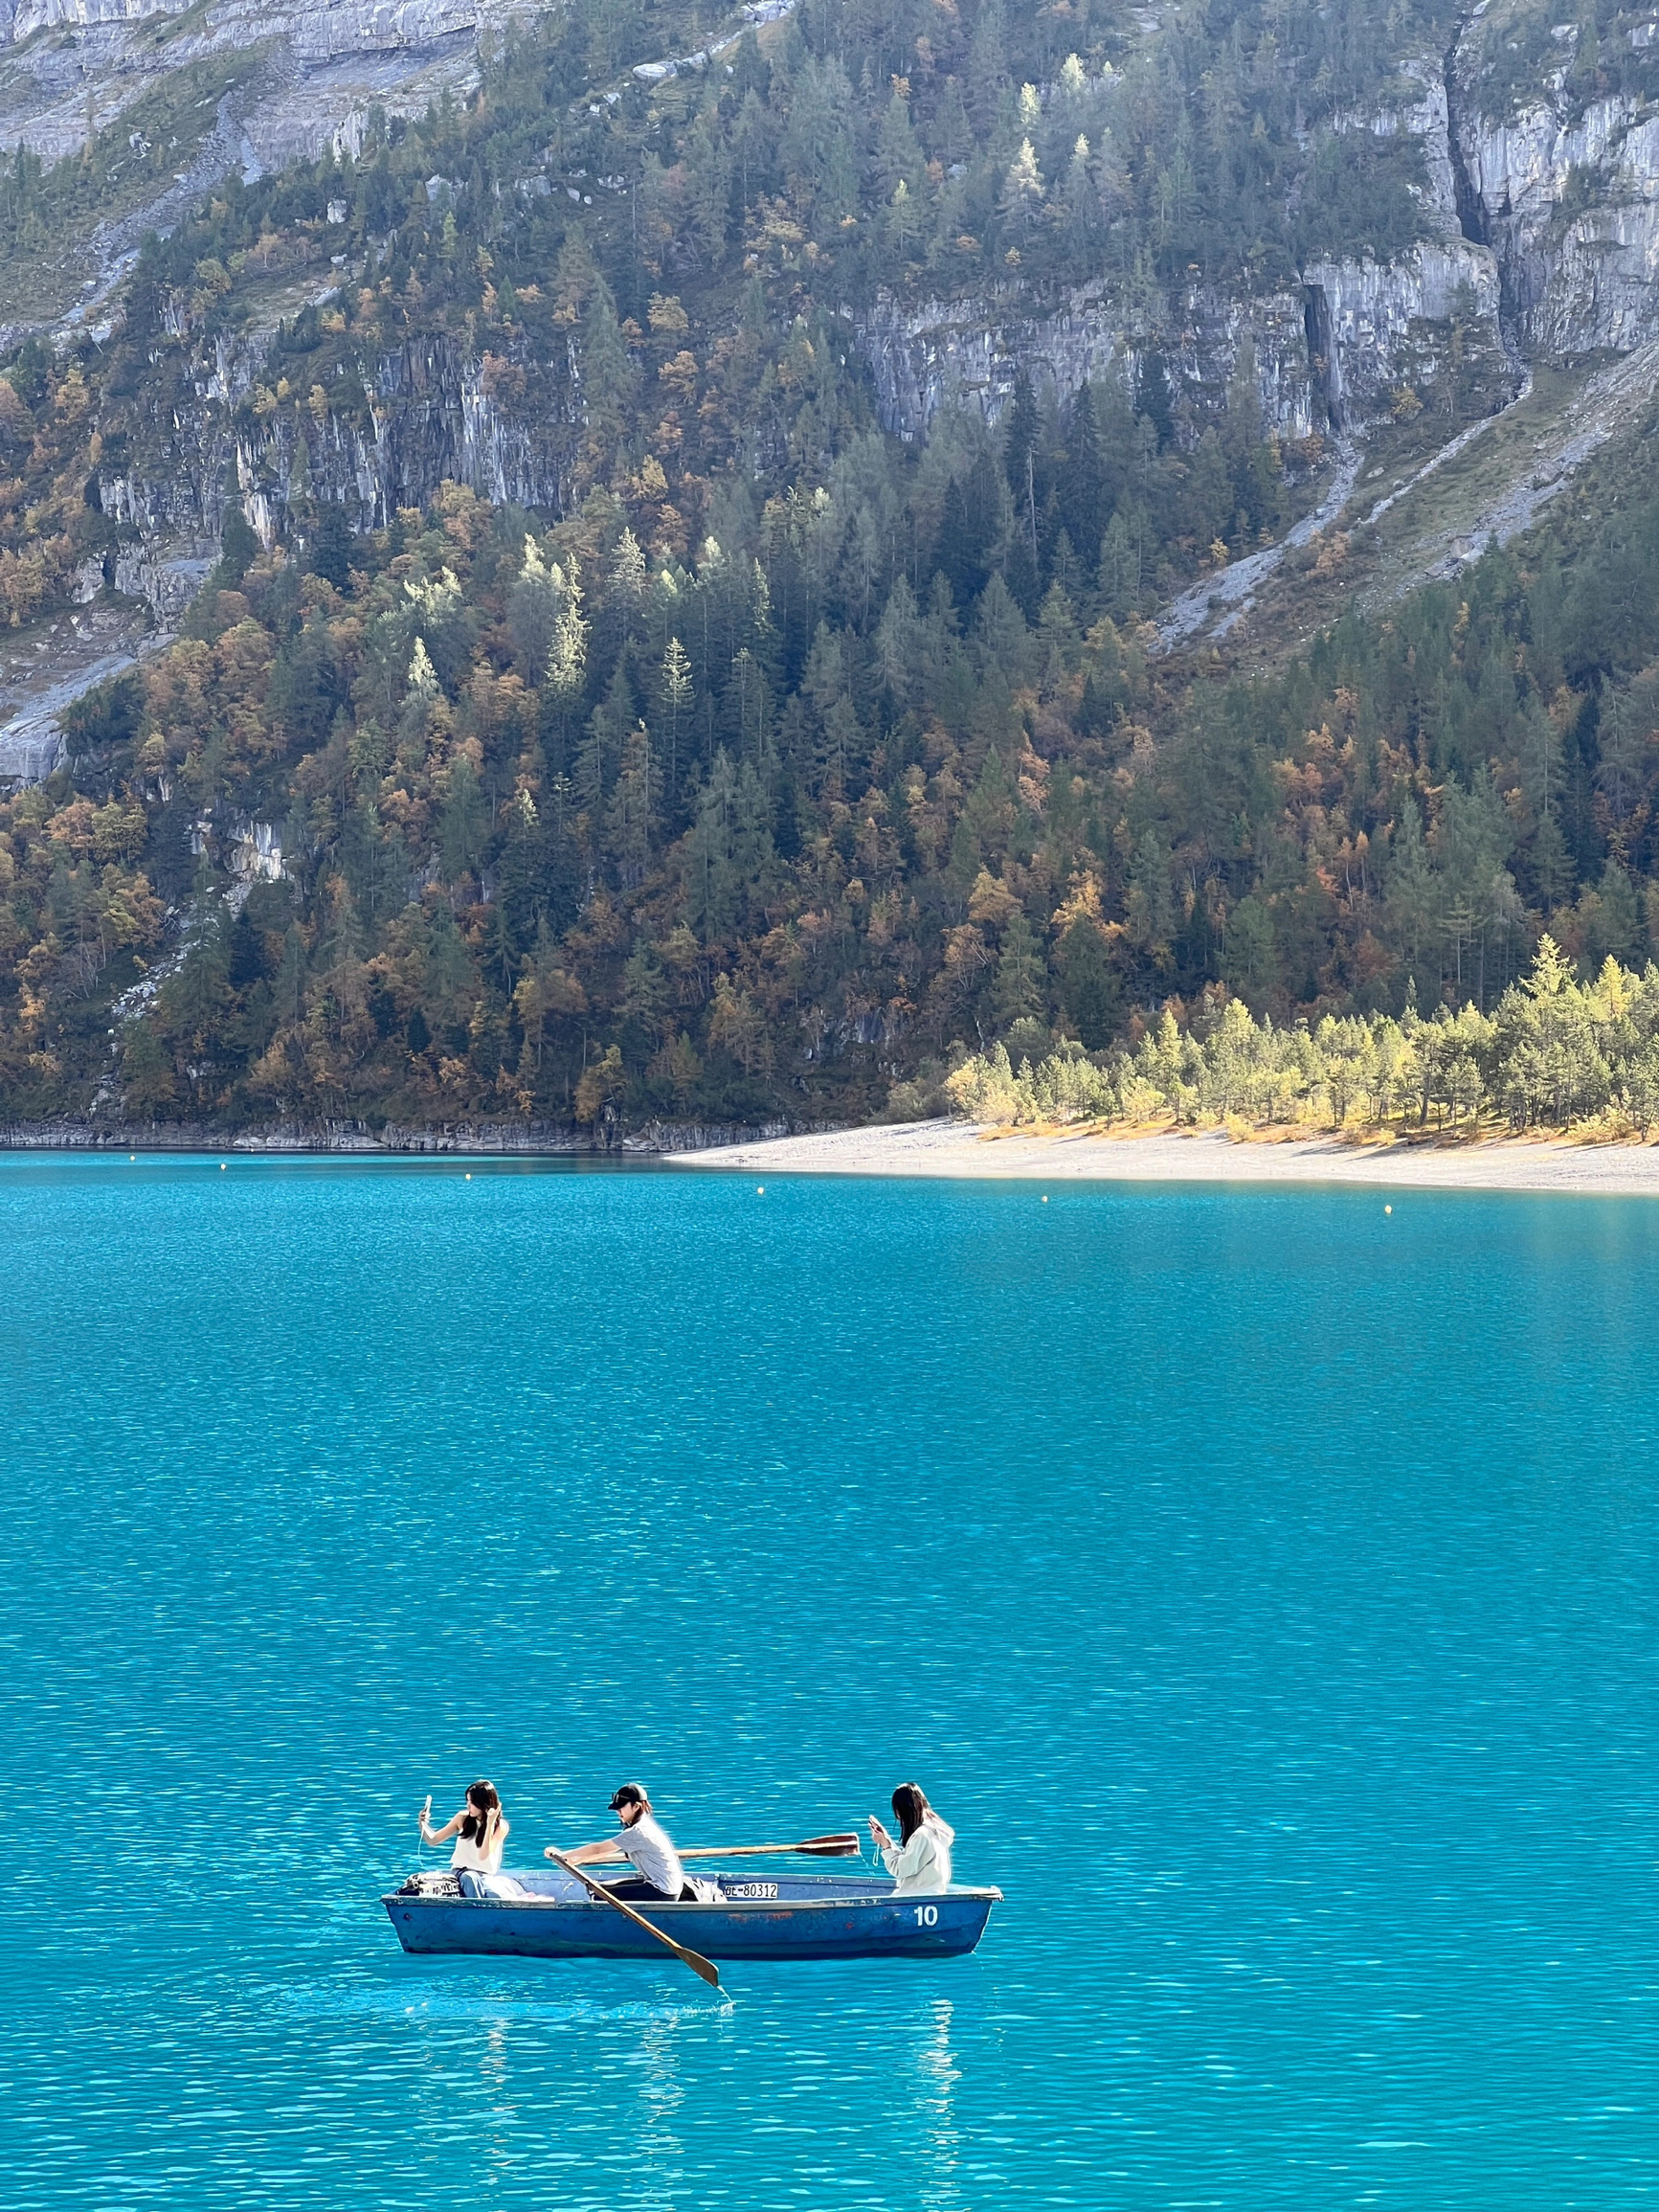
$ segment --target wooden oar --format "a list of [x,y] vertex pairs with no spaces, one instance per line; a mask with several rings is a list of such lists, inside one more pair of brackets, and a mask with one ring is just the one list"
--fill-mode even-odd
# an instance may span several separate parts
[[563,1855],[550,1848],[545,1854],[580,1882],[594,1895],[661,1942],[712,1987],[720,1988],[719,1975],[714,1965],[700,1953],[680,1944],[595,1880]]
[[[740,1856],[778,1855],[797,1855],[841,1858],[861,1856],[861,1839],[854,1833],[839,1833],[819,1837],[790,1844],[774,1844],[723,1848],[700,1847],[679,1850],[677,1856],[682,1860],[724,1859]],[[619,1853],[609,1859],[592,1863],[626,1863]]]
[[707,1859],[742,1856],[776,1855],[787,1854],[836,1858],[861,1856],[861,1839],[855,1833],[840,1833],[818,1837],[791,1844],[732,1847],[724,1850],[711,1847],[701,1847],[680,1852],[680,1858]]

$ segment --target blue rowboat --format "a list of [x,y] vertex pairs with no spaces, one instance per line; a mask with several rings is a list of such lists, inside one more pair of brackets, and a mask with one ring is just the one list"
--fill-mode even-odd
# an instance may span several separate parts
[[[841,1875],[715,1876],[710,1883],[719,1902],[639,1904],[633,1907],[677,1942],[714,1959],[799,1960],[896,1956],[931,1958],[974,1952],[1002,1893],[995,1887],[955,1887],[936,1897],[897,1897],[890,1877],[856,1874]],[[407,1953],[511,1955],[549,1958],[662,1958],[661,1947],[619,1912],[576,1890],[567,1877],[532,1872],[463,1882],[473,1895],[430,1895],[406,1887],[381,1899]]]

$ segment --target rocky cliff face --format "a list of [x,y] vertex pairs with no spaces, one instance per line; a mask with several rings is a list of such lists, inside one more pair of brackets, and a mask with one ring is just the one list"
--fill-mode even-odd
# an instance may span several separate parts
[[1328,408],[1334,426],[1359,428],[1388,411],[1407,391],[1425,403],[1438,399],[1458,414],[1489,412],[1513,395],[1519,381],[1506,352],[1500,319],[1500,282],[1491,250],[1458,238],[1421,243],[1391,264],[1356,261],[1310,263],[1303,272],[1310,341],[1316,365],[1322,359]]
[[859,339],[874,372],[884,424],[903,438],[915,440],[940,406],[970,401],[995,419],[1020,371],[1068,395],[1087,378],[1135,374],[1149,350],[1163,354],[1170,373],[1177,418],[1189,439],[1220,412],[1246,340],[1254,357],[1262,406],[1284,438],[1300,440],[1313,431],[1359,432],[1403,403],[1464,416],[1491,411],[1514,395],[1525,374],[1504,327],[1506,302],[1499,260],[1472,197],[1458,134],[1457,80],[1438,57],[1408,58],[1401,74],[1420,87],[1417,101],[1344,120],[1350,131],[1410,135],[1420,142],[1426,187],[1420,194],[1425,238],[1393,261],[1310,261],[1296,285],[1244,297],[1196,284],[1161,301],[1130,303],[1106,279],[1043,304],[1012,287],[995,297],[903,305],[886,297],[863,320]]
[[[1407,58],[1401,73],[1419,96],[1342,122],[1349,131],[1413,135],[1422,148],[1424,238],[1391,260],[1310,260],[1291,282],[1254,294],[1199,283],[1150,300],[1104,278],[1046,299],[1014,282],[992,293],[916,302],[882,295],[857,323],[886,427],[916,440],[940,409],[969,404],[997,418],[1021,372],[1068,396],[1086,378],[1134,377],[1154,351],[1167,368],[1177,428],[1189,441],[1222,413],[1242,358],[1252,359],[1263,410],[1287,441],[1322,432],[1359,437],[1391,416],[1427,409],[1453,423],[1499,409],[1523,384],[1526,360],[1633,348],[1659,334],[1659,117],[1630,89],[1575,103],[1564,64],[1505,109],[1489,82],[1492,28],[1484,8],[1465,20],[1446,56]],[[84,133],[88,94],[123,102],[145,74],[232,43],[268,48],[258,98],[242,102],[227,144],[246,168],[270,167],[332,141],[347,146],[371,102],[411,107],[472,71],[480,34],[507,18],[513,0],[0,0],[0,144]],[[556,511],[563,506],[578,402],[565,364],[553,404],[500,403],[458,344],[440,339],[387,355],[378,367],[368,420],[304,429],[311,485],[367,528],[454,477],[488,496]],[[257,341],[216,363],[170,429],[161,422],[144,463],[104,482],[105,508],[140,534],[123,567],[159,607],[178,592],[178,559],[201,558],[216,535],[230,465],[261,535],[280,528],[295,465],[295,428],[238,439],[230,417],[259,373]],[[153,37],[156,16],[180,18],[164,48]]]
[[[162,77],[184,64],[233,52],[251,56],[258,65],[237,106],[238,142],[232,149],[246,170],[272,169],[296,157],[313,158],[331,143],[348,144],[373,103],[406,114],[472,79],[480,34],[509,21],[511,0],[0,0],[0,151],[23,144],[51,161],[84,144],[89,114],[103,129]],[[158,22],[180,19],[158,37]]]
[[[342,0],[341,6],[321,5],[318,0],[292,0],[290,5],[235,6],[211,10],[209,20],[219,28],[233,18],[263,19],[272,29],[284,24],[290,35],[324,53],[344,50],[343,43],[369,36],[380,43],[421,44],[456,29],[473,29],[489,0]],[[38,31],[126,25],[181,15],[192,5],[192,0],[11,0],[11,5],[0,5],[0,30],[9,30],[11,43],[21,43]]]
[[1633,348],[1659,333],[1659,120],[1639,96],[1629,94],[1595,101],[1578,115],[1550,93],[1500,121],[1480,112],[1480,84],[1470,74],[1461,107],[1460,144],[1484,232],[1496,251],[1521,343],[1528,350],[1546,357]]
[[1167,327],[1152,317],[1128,311],[1112,287],[1104,282],[1073,290],[1046,313],[1013,287],[990,300],[975,296],[908,307],[885,293],[857,326],[858,340],[873,372],[883,426],[908,441],[920,438],[940,408],[975,404],[994,422],[1007,403],[1020,372],[1069,396],[1087,380],[1135,375],[1148,351],[1166,351],[1179,409],[1186,417],[1220,406],[1246,337],[1254,348],[1265,404],[1272,420],[1290,436],[1306,437],[1324,411],[1323,389],[1311,365],[1303,297],[1288,292],[1254,300],[1232,299],[1204,287],[1194,287],[1178,302]]
[[[1133,372],[1150,347],[1164,352],[1188,437],[1220,406],[1245,337],[1254,350],[1263,406],[1287,438],[1328,426],[1356,434],[1412,398],[1466,418],[1498,407],[1520,387],[1526,362],[1631,350],[1659,336],[1659,101],[1629,87],[1585,99],[1603,77],[1571,69],[1580,31],[1566,23],[1552,33],[1551,61],[1518,99],[1500,93],[1491,72],[1511,27],[1483,5],[1465,19],[1445,59],[1419,56],[1403,65],[1422,89],[1417,102],[1346,120],[1348,129],[1413,134],[1423,147],[1424,239],[1392,261],[1310,262],[1297,288],[1237,298],[1198,289],[1132,309],[1105,281],[1046,302],[1012,289],[992,298],[877,305],[860,328],[887,428],[914,440],[940,406],[966,401],[996,417],[1020,370],[1068,395],[1087,377]],[[1659,54],[1659,18],[1617,31],[1633,52]]]
[[1313,430],[1356,431],[1394,409],[1401,395],[1460,414],[1489,411],[1514,395],[1520,373],[1507,354],[1501,327],[1499,267],[1491,248],[1458,237],[1426,240],[1391,264],[1357,261],[1310,263],[1299,286],[1245,298],[1196,284],[1154,312],[1130,310],[1105,282],[1072,291],[1046,313],[1017,293],[906,306],[884,296],[859,325],[859,339],[874,375],[883,425],[907,440],[917,439],[942,405],[975,403],[994,421],[1008,399],[1020,371],[1069,396],[1087,379],[1134,375],[1154,350],[1165,357],[1178,418],[1192,437],[1221,410],[1245,343],[1253,353],[1263,411],[1285,439],[1304,439]]
[[313,496],[344,507],[354,529],[386,525],[397,508],[425,505],[444,482],[460,482],[495,503],[511,502],[546,512],[563,512],[580,415],[574,385],[559,386],[537,406],[504,407],[482,382],[479,365],[455,339],[431,338],[386,352],[377,365],[367,425],[331,414],[321,423],[290,418],[256,436],[237,432],[231,412],[261,374],[260,344],[221,350],[194,409],[177,412],[136,465],[100,477],[103,512],[137,537],[119,563],[118,588],[148,599],[163,621],[171,619],[217,539],[229,485],[235,482],[250,523],[268,545],[284,526],[300,460],[295,441],[305,439],[304,469]]

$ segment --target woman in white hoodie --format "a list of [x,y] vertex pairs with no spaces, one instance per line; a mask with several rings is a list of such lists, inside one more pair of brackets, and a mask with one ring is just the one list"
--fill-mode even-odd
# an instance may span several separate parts
[[907,1782],[893,1792],[891,1803],[901,1830],[897,1842],[876,1817],[869,1817],[870,1831],[890,1874],[896,1879],[896,1895],[938,1895],[949,1889],[952,1879],[952,1851],[954,1830],[933,1812],[920,1787]]

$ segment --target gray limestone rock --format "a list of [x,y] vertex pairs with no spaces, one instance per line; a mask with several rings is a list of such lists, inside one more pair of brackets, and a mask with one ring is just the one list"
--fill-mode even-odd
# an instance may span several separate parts
[[[1659,332],[1659,118],[1629,93],[1570,107],[1558,70],[1507,117],[1486,111],[1476,21],[1471,17],[1450,56],[1408,56],[1390,105],[1339,120],[1341,129],[1415,137],[1423,147],[1424,238],[1391,261],[1316,261],[1256,294],[1199,282],[1133,295],[1107,275],[1054,296],[1014,282],[958,298],[913,301],[882,294],[857,320],[857,341],[873,373],[882,423],[903,439],[919,439],[941,408],[969,405],[995,420],[1021,373],[1068,396],[1087,378],[1133,377],[1155,350],[1166,365],[1179,435],[1190,442],[1221,413],[1242,359],[1250,358],[1265,417],[1288,441],[1329,431],[1352,439],[1391,415],[1429,406],[1452,420],[1476,419],[1512,398],[1524,379],[1523,352],[1545,358],[1640,346]],[[296,438],[303,435],[314,495],[345,506],[355,527],[370,527],[454,478],[493,499],[561,512],[582,408],[572,364],[524,364],[538,381],[535,400],[503,403],[456,342],[436,338],[382,357],[366,420],[290,421],[237,443],[227,418],[259,379],[262,341],[254,336],[204,362],[195,399],[134,466],[103,483],[104,509],[131,534],[114,580],[168,621],[215,546],[230,463],[253,527],[268,541],[284,524]],[[407,112],[475,73],[480,34],[509,20],[518,0],[0,0],[0,150],[25,139],[49,156],[79,144],[90,109],[102,126],[164,69],[230,48],[262,54],[258,79],[228,102],[183,195],[215,166],[252,172],[333,146],[355,150],[370,103]],[[721,45],[635,74],[706,66]],[[750,20],[772,21],[792,0],[751,0]],[[162,45],[144,28],[156,16],[183,17]],[[103,286],[78,311],[83,322],[105,310]]]
[[[509,0],[212,0],[200,10],[182,0],[0,0],[0,151],[22,144],[54,160],[84,144],[89,112],[105,128],[162,76],[180,65],[232,52],[262,56],[256,85],[247,85],[218,173],[237,162],[251,173],[353,143],[374,103],[392,113],[416,113],[445,89],[461,89],[476,78],[478,37],[522,11]],[[188,14],[191,19],[160,43],[149,29],[155,19]],[[74,32],[73,41],[37,34]]]
[[1130,307],[1107,281],[1071,291],[1045,308],[1019,291],[906,306],[884,295],[858,325],[859,343],[873,372],[883,425],[908,440],[919,437],[941,405],[974,404],[994,421],[1009,399],[1019,372],[1069,396],[1087,379],[1133,375],[1149,350],[1163,352],[1179,419],[1191,437],[1223,410],[1228,385],[1248,342],[1265,416],[1286,439],[1304,439],[1316,429],[1357,430],[1392,410],[1399,393],[1410,391],[1419,406],[1443,395],[1462,413],[1489,411],[1513,395],[1520,377],[1507,357],[1500,327],[1498,269],[1491,251],[1456,237],[1422,242],[1391,264],[1357,261],[1310,263],[1298,287],[1251,297],[1198,284],[1158,304],[1155,313]]
[[[1166,359],[1181,433],[1191,440],[1217,416],[1247,341],[1266,417],[1287,440],[1329,430],[1356,435],[1398,410],[1431,406],[1460,418],[1489,413],[1516,395],[1526,372],[1510,335],[1505,246],[1485,214],[1483,169],[1469,151],[1485,126],[1468,124],[1471,92],[1435,56],[1407,59],[1401,74],[1419,93],[1375,114],[1342,118],[1342,129],[1415,135],[1424,148],[1425,237],[1391,261],[1311,262],[1295,285],[1252,295],[1201,285],[1132,301],[1105,278],[1047,300],[1012,285],[975,297],[904,304],[884,295],[859,322],[857,338],[873,372],[883,424],[903,438],[916,440],[941,406],[972,404],[995,420],[1021,372],[1069,396],[1086,378],[1132,374],[1150,350]],[[1570,240],[1559,258],[1557,292],[1592,289],[1605,260],[1600,236],[1575,260]],[[1644,250],[1643,216],[1625,211],[1635,256]]]
[[1593,102],[1578,119],[1562,113],[1553,98],[1540,99],[1505,122],[1492,121],[1468,102],[1461,134],[1463,154],[1488,235],[1498,256],[1524,345],[1542,356],[1575,355],[1606,349],[1627,350],[1659,332],[1659,120],[1631,95]]

